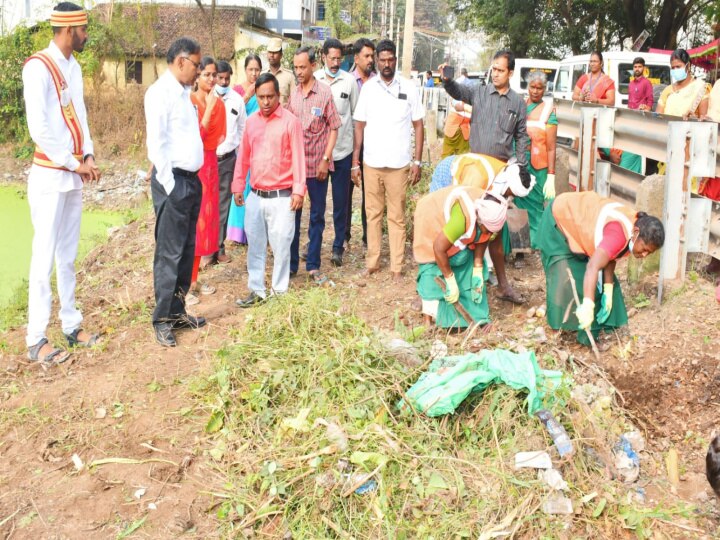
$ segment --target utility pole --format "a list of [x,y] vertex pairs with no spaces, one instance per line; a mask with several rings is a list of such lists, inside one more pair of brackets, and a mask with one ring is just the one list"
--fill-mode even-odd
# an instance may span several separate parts
[[373,29],[373,25],[374,5],[374,0],[371,0],[370,7],[370,13],[369,22],[370,20],[369,29],[370,33],[372,33]]
[[380,39],[384,39],[387,34],[387,23],[386,19],[387,11],[386,7],[387,5],[387,0],[382,0],[381,17]]
[[415,0],[406,0],[404,33],[403,40],[402,75],[409,79],[412,67],[413,51],[414,24]]
[[395,0],[390,0],[390,4],[391,6],[390,11],[391,15],[390,16],[390,20],[389,29],[390,27],[389,38],[392,42],[393,41],[394,35],[394,25],[393,23],[395,19]]

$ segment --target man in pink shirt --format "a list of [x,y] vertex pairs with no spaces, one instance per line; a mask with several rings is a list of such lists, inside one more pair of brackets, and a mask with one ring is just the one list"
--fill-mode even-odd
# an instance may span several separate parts
[[653,90],[652,85],[648,79],[644,77],[645,65],[645,60],[641,57],[636,57],[633,63],[633,72],[634,78],[629,84],[629,91],[628,108],[646,111],[652,110],[653,102]]
[[[255,93],[261,112],[248,118],[235,169],[232,186],[235,202],[239,207],[246,203],[245,226],[248,239],[247,264],[249,296],[235,301],[240,307],[247,308],[262,302],[266,298],[265,277],[266,255],[268,242],[272,250],[274,261],[271,290],[271,294],[282,294],[288,290],[290,267],[290,248],[295,231],[295,213],[302,208],[306,187],[305,160],[302,127],[297,117],[280,105],[280,93],[278,80],[271,73],[262,73],[255,83]],[[248,171],[250,171],[251,190],[246,202],[242,199]]]

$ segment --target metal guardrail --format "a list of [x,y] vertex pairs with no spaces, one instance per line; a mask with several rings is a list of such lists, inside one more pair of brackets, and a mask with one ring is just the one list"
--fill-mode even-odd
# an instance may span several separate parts
[[680,120],[676,118],[657,114],[620,108],[606,107],[556,99],[556,112],[559,122],[558,135],[560,140],[565,141],[569,155],[571,179],[578,190],[594,190],[601,194],[634,204],[638,188],[645,177],[599,159],[597,148],[615,148],[666,163],[665,199],[663,217],[666,234],[666,241],[661,254],[658,299],[662,299],[664,281],[669,280],[684,280],[687,252],[702,252],[720,258],[720,203],[691,193],[691,181],[693,177],[720,177],[720,147],[718,143],[718,123]]

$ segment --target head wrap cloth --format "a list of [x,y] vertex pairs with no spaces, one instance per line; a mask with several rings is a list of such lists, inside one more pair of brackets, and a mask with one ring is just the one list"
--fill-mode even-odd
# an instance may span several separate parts
[[84,26],[88,25],[88,15],[85,10],[69,11],[60,11],[52,10],[50,18],[50,25],[53,27],[65,27]]
[[475,200],[475,209],[479,220],[491,233],[495,233],[501,230],[506,220],[508,205],[507,201],[503,196],[493,195],[494,199],[490,197]]

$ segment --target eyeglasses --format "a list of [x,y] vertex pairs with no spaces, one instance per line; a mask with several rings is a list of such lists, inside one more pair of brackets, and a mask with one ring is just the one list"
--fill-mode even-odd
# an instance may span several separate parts
[[199,69],[201,63],[193,61],[192,59],[187,56],[181,56],[182,59],[186,59],[192,63],[196,69]]

